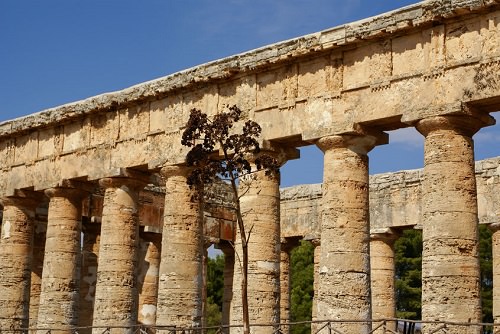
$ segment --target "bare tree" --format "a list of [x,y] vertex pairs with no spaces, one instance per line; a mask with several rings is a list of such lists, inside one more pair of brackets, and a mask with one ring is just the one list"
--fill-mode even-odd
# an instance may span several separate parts
[[186,157],[186,163],[193,169],[187,181],[190,186],[195,189],[200,202],[204,201],[209,193],[204,191],[207,186],[218,180],[223,180],[229,183],[233,193],[235,213],[241,239],[242,257],[239,261],[242,274],[242,294],[243,330],[244,334],[249,334],[248,289],[248,244],[251,233],[251,228],[246,231],[240,204],[240,199],[244,194],[239,193],[239,185],[244,177],[253,173],[249,159],[249,154],[255,155],[254,162],[257,170],[264,170],[269,177],[276,177],[279,173],[279,165],[276,159],[268,155],[260,153],[258,138],[261,133],[261,127],[256,122],[248,120],[244,123],[239,133],[235,133],[235,125],[241,120],[242,112],[237,106],[231,106],[225,111],[217,114],[211,119],[200,110],[192,109],[185,129],[182,135],[182,145],[186,146],[191,148]]

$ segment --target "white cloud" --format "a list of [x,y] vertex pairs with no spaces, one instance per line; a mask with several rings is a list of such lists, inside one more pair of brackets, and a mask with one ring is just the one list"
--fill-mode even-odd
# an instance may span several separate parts
[[424,141],[424,137],[413,127],[407,127],[409,128],[404,128],[392,131],[389,132],[389,143],[397,143],[407,145],[411,148],[419,148],[423,147]]

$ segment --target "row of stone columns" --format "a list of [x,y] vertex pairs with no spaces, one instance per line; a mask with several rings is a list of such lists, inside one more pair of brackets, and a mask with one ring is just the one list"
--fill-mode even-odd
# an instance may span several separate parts
[[[418,121],[415,128],[425,137],[424,162],[424,179],[422,185],[423,214],[422,316],[424,321],[481,322],[481,316],[478,251],[477,212],[477,203],[472,135],[483,126],[494,123],[488,115],[432,117]],[[319,268],[319,283],[316,310],[319,319],[347,319],[362,321],[357,323],[341,323],[337,325],[338,330],[351,333],[367,333],[371,331],[369,321],[373,313],[370,303],[370,284],[368,176],[368,152],[381,141],[377,136],[361,133],[357,135],[341,135],[322,138],[316,143],[324,153],[324,167],[321,236],[321,258]],[[424,333],[430,332],[440,325],[424,322]],[[471,333],[481,331],[462,326],[456,333]],[[373,243],[379,252],[385,246],[382,241]]]
[[[425,136],[424,179],[422,187],[423,209],[423,277],[422,308],[423,320],[481,321],[477,224],[477,206],[472,135],[489,121],[466,116],[440,116],[418,121],[415,127]],[[337,330],[352,333],[368,333],[372,329],[369,321],[374,314],[383,316],[377,305],[371,305],[371,291],[378,283],[387,287],[390,262],[371,273],[383,277],[371,286],[368,163],[368,152],[376,145],[384,142],[384,135],[362,133],[324,137],[316,143],[324,153],[324,169],[321,236],[321,250],[318,263],[314,318],[335,320],[348,319],[364,322],[338,324]],[[181,167],[165,167],[162,172],[167,181],[162,242],[155,245],[160,253],[157,300],[151,299],[142,316],[152,319],[156,312],[156,325],[201,326],[203,245],[202,212],[186,182],[187,170]],[[97,327],[120,326],[129,327],[136,324],[139,316],[137,267],[139,252],[138,193],[146,183],[140,178],[121,177],[100,180],[100,185],[105,188],[95,295],[92,325]],[[65,330],[79,323],[77,305],[85,307],[78,296],[81,223],[81,201],[84,191],[67,188],[56,188],[45,191],[49,201],[47,236],[37,324],[39,328],[56,327]],[[279,180],[259,172],[254,174],[241,199],[241,207],[251,235],[249,242],[249,270],[250,322],[255,323],[277,323],[280,319],[280,259]],[[24,328],[28,326],[28,315],[33,237],[34,210],[41,200],[39,193],[25,192],[2,200],[4,208],[0,250],[0,290],[8,292],[0,294],[0,324],[2,328]],[[240,281],[241,242],[236,231],[233,286],[229,323],[241,323]],[[388,247],[388,239],[373,241],[372,261]],[[92,260],[82,257],[86,263],[81,266],[91,276]],[[424,326],[424,331],[430,331],[436,326],[432,324]],[[268,327],[261,327],[258,332],[273,331]],[[84,253],[86,247],[91,245],[84,240]]]
[[[161,239],[142,233],[143,240],[141,245],[139,234],[138,200],[140,191],[146,184],[144,178],[118,177],[100,179],[99,184],[104,190],[104,202],[101,222],[86,224],[82,241],[82,199],[89,193],[79,188],[54,188],[44,191],[48,201],[48,219],[44,252],[42,276],[39,280],[40,300],[38,309],[29,311],[31,290],[37,287],[31,285],[35,210],[45,198],[41,193],[31,192],[3,199],[3,218],[0,248],[0,322],[0,328],[17,329],[35,325],[40,330],[51,328],[53,332],[67,333],[75,326],[94,326],[93,333],[101,333],[106,327],[116,327],[111,332],[130,332],[137,323],[189,327],[202,325],[202,271],[204,250],[202,216],[199,204],[186,182],[189,171],[186,167],[171,166],[161,169],[166,181],[163,233]],[[279,180],[265,175],[263,171],[254,174],[242,199],[242,209],[246,221],[252,222],[250,243],[249,290],[252,298],[250,319],[252,323],[279,323],[280,267]],[[242,301],[237,290],[241,285],[238,277],[240,252],[237,242],[228,254],[233,253],[233,266],[225,271],[235,273],[232,298],[225,301],[225,309],[231,308],[225,323],[237,323]],[[139,258],[143,259],[151,268],[139,268]],[[33,291],[33,303],[38,291]],[[143,288],[139,295],[139,285]]]
[[[187,302],[192,300],[192,291],[201,290],[199,282],[193,281],[193,277],[199,277],[200,257],[195,255],[191,260],[195,267],[191,271],[182,252],[190,242],[195,248],[202,235],[199,211],[191,198],[191,191],[186,183],[185,173],[172,173],[170,169],[166,171],[168,195],[175,196],[176,201],[166,200],[164,245],[166,253],[156,256],[160,249],[159,240],[152,240],[144,255],[150,258],[151,271],[144,277],[138,279],[139,231],[138,200],[140,190],[147,184],[139,178],[117,177],[102,179],[98,183],[105,189],[103,210],[99,236],[100,240],[96,240],[97,233],[86,233],[82,251],[82,199],[87,194],[83,189],[69,188],[53,188],[45,191],[45,195],[49,198],[47,226],[41,281],[31,284],[32,262],[34,247],[34,226],[35,210],[44,200],[41,193],[21,192],[15,196],[2,199],[3,209],[2,231],[0,241],[0,328],[5,329],[29,328],[30,288],[35,300],[39,284],[40,300],[37,309],[32,309],[32,324],[41,329],[48,328],[67,333],[71,327],[82,325],[98,327],[119,326],[128,327],[136,325],[139,320],[154,324],[156,313],[156,293],[158,272],[152,259],[161,259],[161,297],[159,319],[167,324],[178,324],[186,326],[197,326],[199,315],[188,315],[189,321],[177,318],[185,315],[185,309],[179,310],[183,297]],[[138,282],[145,291],[141,294],[143,309],[138,310]],[[166,279],[169,275],[180,276],[177,280]],[[193,251],[187,248],[186,254],[192,255]],[[94,332],[102,332],[103,328],[96,328]],[[86,228],[93,228],[96,224],[91,224]],[[184,170],[174,167],[174,171]],[[187,228],[189,223],[194,228]],[[123,332],[122,328],[115,332]]]

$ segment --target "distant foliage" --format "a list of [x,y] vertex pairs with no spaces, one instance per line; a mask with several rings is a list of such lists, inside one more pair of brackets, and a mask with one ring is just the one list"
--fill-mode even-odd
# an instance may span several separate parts
[[[421,309],[422,273],[421,269],[422,257],[422,233],[418,230],[405,230],[402,236],[396,241],[395,246],[396,286],[397,318],[413,319],[416,320],[421,319]],[[483,322],[492,322],[492,298],[493,284],[492,263],[491,232],[486,225],[479,225],[479,248],[481,283],[481,293],[483,313]]]
[[211,298],[214,303],[222,310],[223,299],[224,281],[224,255],[218,255],[214,258],[208,258],[207,271],[207,296]]
[[480,259],[481,281],[481,296],[482,300],[483,322],[492,323],[493,321],[492,311],[493,305],[493,281],[492,248],[492,233],[486,225],[479,225],[479,253]]
[[[417,320],[421,319],[421,293],[422,281],[421,277],[422,247],[422,232],[418,230],[405,230],[402,235],[395,243],[395,261],[397,317],[400,318]],[[313,285],[314,281],[314,247],[310,242],[302,241],[300,245],[292,251],[290,272],[291,286],[291,318],[292,322],[301,321],[311,321],[312,303],[314,295]],[[483,322],[492,323],[492,304],[493,282],[491,232],[486,225],[479,225],[479,247],[481,278],[481,291],[483,314]],[[212,326],[219,325],[221,321],[223,286],[224,257],[220,255],[208,261],[207,286],[208,303],[207,308],[207,325]],[[310,326],[293,326],[291,330],[292,334],[310,334]]]
[[[309,242],[305,241],[301,241],[301,244],[292,251],[291,256],[291,266],[290,270],[291,278],[291,322],[304,321],[310,321],[312,312],[312,303],[314,295],[313,282],[314,284],[314,246]],[[292,334],[305,334],[310,333],[310,325],[302,325],[300,326],[293,326],[291,329]]]
[[207,269],[207,299],[206,312],[207,326],[220,326],[222,319],[222,310],[224,286],[224,255],[218,255],[214,258],[208,258]]
[[421,270],[422,260],[422,232],[419,230],[405,230],[400,238],[396,241],[394,246],[395,250],[396,299],[397,307],[396,316],[400,318],[417,320],[421,319],[421,308],[422,274]]

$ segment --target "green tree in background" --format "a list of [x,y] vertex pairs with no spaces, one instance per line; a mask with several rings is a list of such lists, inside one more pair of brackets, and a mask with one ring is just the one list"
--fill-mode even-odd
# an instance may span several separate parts
[[421,230],[405,230],[400,238],[396,241],[394,246],[395,250],[395,273],[396,279],[395,283],[396,289],[396,316],[399,318],[416,320],[421,319],[421,290],[422,284],[421,275],[422,253],[422,235]]
[[214,258],[208,258],[207,269],[207,295],[206,312],[207,326],[220,326],[222,319],[222,309],[224,285],[224,255],[218,255]]
[[479,225],[479,253],[480,261],[481,283],[481,296],[482,300],[483,322],[492,323],[493,321],[492,313],[493,285],[492,256],[492,249],[491,240],[492,233],[486,225]]
[[[291,253],[291,311],[291,322],[304,321],[310,321],[312,312],[312,304],[314,293],[313,287],[314,279],[314,246],[309,242],[302,240],[300,246],[296,247]],[[303,334],[310,333],[310,325],[299,325],[291,327],[292,334]]]
[[[395,244],[395,263],[397,314],[398,318],[417,320],[421,319],[421,290],[422,234],[420,230],[405,230]],[[291,252],[291,318],[292,322],[303,321],[311,321],[312,303],[314,295],[313,285],[314,279],[314,247],[310,242],[302,241],[300,245]],[[492,322],[492,294],[493,288],[491,232],[486,225],[479,225],[479,248],[481,279],[481,292],[483,312],[483,322]],[[207,282],[207,326],[220,326],[221,320],[224,284],[223,280],[224,262],[224,256],[218,255],[217,257],[208,259]],[[310,326],[292,326],[291,330],[292,334],[305,334],[310,333]]]
[[[421,279],[422,245],[422,233],[418,230],[405,230],[401,237],[395,242],[396,291],[397,311],[396,316],[399,318],[421,320],[421,289],[422,283]],[[479,249],[481,280],[481,293],[483,313],[483,322],[492,322],[492,293],[493,289],[492,264],[491,232],[486,225],[479,225]]]

